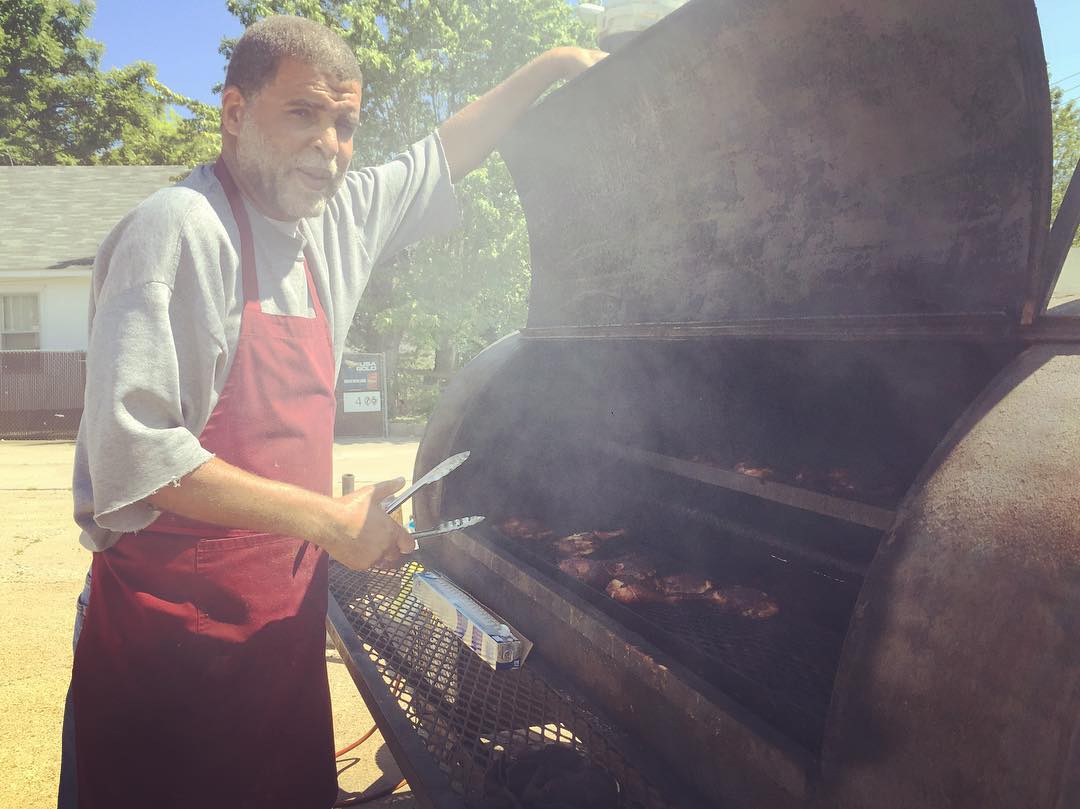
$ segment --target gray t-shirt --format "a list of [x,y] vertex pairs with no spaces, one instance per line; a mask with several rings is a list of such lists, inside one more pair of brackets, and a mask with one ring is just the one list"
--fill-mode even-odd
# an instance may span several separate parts
[[[85,403],[76,449],[73,485],[76,521],[82,529],[81,543],[95,552],[113,545],[123,533],[143,529],[160,515],[144,498],[196,469],[212,456],[197,441],[223,389],[237,342],[243,303],[239,234],[223,190],[210,165],[204,165],[176,186],[156,192],[125,217],[101,244],[93,268]],[[333,336],[335,363],[340,364],[348,329],[373,265],[424,236],[447,230],[458,222],[458,210],[440,140],[435,133],[383,166],[350,172],[322,216],[287,224],[269,220],[247,205],[253,233],[260,297],[265,312],[306,317],[315,315],[302,268],[305,253]]]

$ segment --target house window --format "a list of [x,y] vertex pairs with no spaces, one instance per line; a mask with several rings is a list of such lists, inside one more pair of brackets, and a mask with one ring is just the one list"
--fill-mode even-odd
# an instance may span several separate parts
[[40,319],[39,298],[38,294],[2,294],[0,298],[0,350],[40,350]]

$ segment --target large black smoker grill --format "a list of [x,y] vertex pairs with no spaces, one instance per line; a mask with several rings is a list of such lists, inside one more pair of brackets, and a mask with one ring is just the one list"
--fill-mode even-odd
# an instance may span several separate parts
[[[698,0],[535,108],[504,149],[530,226],[533,279],[528,328],[488,348],[454,380],[428,426],[417,463],[418,475],[454,451],[472,450],[471,461],[418,501],[418,525],[478,512],[490,520],[431,549],[428,559],[502,614],[537,644],[533,666],[616,727],[631,768],[651,761],[710,805],[740,807],[1066,809],[1080,804],[1080,318],[1045,310],[1080,215],[1077,182],[1049,233],[1049,92],[1035,9],[1031,0]],[[769,592],[781,614],[759,622],[688,604],[627,607],[562,574],[544,547],[504,537],[496,524],[510,515],[535,517],[562,531],[622,527],[673,565]],[[456,791],[474,796],[465,760],[499,736],[556,721],[537,708],[442,734],[460,749],[440,758],[431,730],[435,708],[412,705],[409,722],[441,765],[416,765],[461,779]],[[369,637],[366,651],[404,706],[430,677],[403,664]],[[480,674],[444,649],[442,701],[461,712]],[[734,471],[739,462],[785,470],[845,470],[842,492],[810,476],[760,480]],[[369,603],[338,570],[335,595],[352,618]]]

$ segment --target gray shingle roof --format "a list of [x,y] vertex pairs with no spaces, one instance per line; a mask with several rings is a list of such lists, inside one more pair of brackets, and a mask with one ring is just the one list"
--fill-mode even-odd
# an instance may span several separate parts
[[188,170],[181,166],[0,166],[0,272],[89,268],[99,244],[117,222],[141,201]]

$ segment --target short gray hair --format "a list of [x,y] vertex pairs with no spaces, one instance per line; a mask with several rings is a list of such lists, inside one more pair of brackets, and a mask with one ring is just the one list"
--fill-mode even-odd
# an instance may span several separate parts
[[234,47],[227,70],[225,86],[236,86],[246,98],[250,98],[272,80],[282,59],[289,58],[307,64],[327,73],[339,82],[362,81],[362,72],[354,54],[345,41],[335,32],[321,24],[302,17],[285,15],[267,16],[247,28]]

